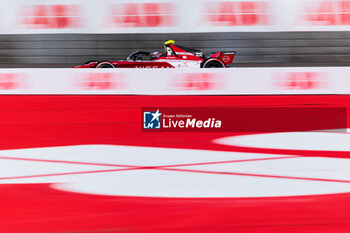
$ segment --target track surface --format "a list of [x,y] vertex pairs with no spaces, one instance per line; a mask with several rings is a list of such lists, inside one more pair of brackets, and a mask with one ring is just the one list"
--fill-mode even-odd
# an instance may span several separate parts
[[[214,97],[144,96],[1,96],[0,101],[0,207],[0,232],[160,232],[216,233],[221,232],[350,232],[350,153],[347,148],[347,133],[324,133],[320,150],[315,147],[320,138],[316,132],[298,141],[303,135],[290,134],[271,137],[260,133],[256,139],[252,133],[141,133],[141,107],[204,107],[225,106],[292,107],[305,106],[350,107],[350,96],[220,96]],[[269,148],[261,148],[261,144],[268,144]],[[295,143],[285,143],[291,139]]]

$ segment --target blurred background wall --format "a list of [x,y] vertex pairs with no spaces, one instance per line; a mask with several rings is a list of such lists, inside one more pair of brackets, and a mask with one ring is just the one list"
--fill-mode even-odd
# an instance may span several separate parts
[[6,35],[0,36],[0,67],[70,67],[91,60],[101,60],[124,59],[133,51],[137,50],[154,51],[162,51],[163,42],[170,39],[175,39],[177,43],[190,47],[194,47],[208,54],[212,51],[220,51],[237,50],[237,55],[233,66],[333,66],[350,65],[350,32],[248,32],[244,33],[238,32],[230,33],[164,34],[84,34]]
[[122,59],[135,50],[162,51],[163,42],[172,38],[178,43],[188,47],[194,47],[208,54],[213,51],[237,50],[237,55],[233,66],[345,66],[350,65],[350,0],[223,0],[178,0],[103,0],[99,1],[63,0],[21,0],[5,1],[1,1],[5,7],[0,10],[0,67],[70,67],[91,60],[103,60]]

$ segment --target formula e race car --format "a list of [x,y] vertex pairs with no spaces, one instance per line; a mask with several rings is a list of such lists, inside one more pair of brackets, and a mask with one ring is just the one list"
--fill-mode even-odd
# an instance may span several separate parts
[[143,51],[136,51],[130,54],[125,60],[115,61],[89,61],[82,65],[76,66],[73,68],[183,68],[187,67],[210,68],[225,68],[227,64],[231,64],[233,60],[236,53],[235,51],[225,52],[215,52],[206,58],[202,52],[192,48],[188,48],[178,45],[174,45],[175,41],[169,39],[164,45],[165,53],[155,52],[152,53]]

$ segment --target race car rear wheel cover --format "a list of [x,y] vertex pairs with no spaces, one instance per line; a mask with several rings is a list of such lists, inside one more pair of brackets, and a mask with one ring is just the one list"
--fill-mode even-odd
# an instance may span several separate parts
[[203,68],[225,68],[225,65],[220,61],[216,59],[214,60],[215,59],[211,60],[211,59],[207,61],[206,61],[203,66]]

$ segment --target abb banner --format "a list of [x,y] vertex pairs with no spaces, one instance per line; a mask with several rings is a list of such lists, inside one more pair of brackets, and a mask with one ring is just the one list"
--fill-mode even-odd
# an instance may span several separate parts
[[149,33],[212,32],[239,31],[307,31],[350,30],[350,0],[193,0],[189,1],[183,0],[101,0],[97,1],[87,0],[15,0],[6,2],[6,6],[0,8],[0,33],[8,33],[12,34],[21,33]]
[[56,69],[0,69],[0,94],[108,94],[125,95],[129,94],[144,95],[260,95],[303,94],[350,94],[350,80],[348,76],[350,68],[339,68],[320,67],[316,68],[242,68],[220,69],[188,69],[184,70],[168,69]]

